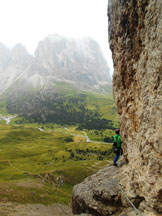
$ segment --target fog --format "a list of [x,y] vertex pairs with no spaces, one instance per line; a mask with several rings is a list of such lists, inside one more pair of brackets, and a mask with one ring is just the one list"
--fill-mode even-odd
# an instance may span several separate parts
[[11,48],[17,43],[22,43],[27,49],[30,54],[33,54],[36,47],[39,41],[44,39],[48,35],[56,33],[65,36],[77,38],[88,36],[96,40],[100,45],[104,55],[107,60],[112,74],[113,70],[113,65],[108,43],[108,31],[107,8],[107,0],[33,0],[4,0],[0,0],[0,41]]

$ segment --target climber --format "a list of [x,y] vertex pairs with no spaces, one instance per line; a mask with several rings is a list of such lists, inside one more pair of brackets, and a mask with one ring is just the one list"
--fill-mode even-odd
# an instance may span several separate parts
[[113,147],[114,153],[116,154],[114,158],[113,165],[116,166],[117,166],[117,163],[116,163],[122,153],[122,149],[121,146],[122,142],[120,136],[120,131],[121,130],[117,129],[115,131],[116,135],[112,138],[114,138]]

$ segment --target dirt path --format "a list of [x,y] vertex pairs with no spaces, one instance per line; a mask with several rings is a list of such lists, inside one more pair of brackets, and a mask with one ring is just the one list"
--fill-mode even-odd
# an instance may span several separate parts
[[0,203],[0,216],[71,216],[73,215],[72,212],[71,208],[69,206],[65,206],[60,204],[55,204],[50,206],[46,206],[41,204],[29,204],[23,205],[25,204],[5,203]]
[[15,116],[6,117],[4,116],[0,116],[0,120],[5,120],[6,122],[6,124],[10,124],[11,119],[17,117]]

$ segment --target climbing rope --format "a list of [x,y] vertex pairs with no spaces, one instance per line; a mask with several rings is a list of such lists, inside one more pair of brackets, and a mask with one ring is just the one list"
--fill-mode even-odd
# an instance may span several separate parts
[[142,214],[140,212],[135,206],[124,192],[124,190],[123,190],[121,185],[119,183],[118,185],[121,191],[127,200],[131,205],[135,211],[137,215],[142,216]]
[[[142,214],[140,212],[131,201],[125,193],[120,183],[118,185],[121,191],[126,199],[130,204],[132,206],[136,213],[136,215],[142,216]],[[120,175],[118,181],[120,182]],[[120,152],[120,158],[121,156],[121,150]]]

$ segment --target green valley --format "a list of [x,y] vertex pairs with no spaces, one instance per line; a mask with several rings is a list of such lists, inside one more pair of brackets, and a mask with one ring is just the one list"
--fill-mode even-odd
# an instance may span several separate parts
[[7,202],[30,203],[39,203],[48,205],[54,203],[70,204],[72,196],[72,189],[74,185],[81,182],[88,176],[94,173],[99,169],[111,162],[113,157],[112,148],[112,137],[114,134],[114,130],[117,126],[117,116],[111,91],[106,92],[82,91],[59,82],[57,90],[51,89],[47,89],[23,91],[8,95],[0,99],[0,170],[0,201],[6,200]]
[[17,94],[11,95],[7,97],[6,106],[7,112],[14,115],[16,114],[19,118],[17,121],[15,120],[16,123],[34,123],[34,122],[42,124],[50,123],[54,123],[64,125],[73,125],[77,126],[79,130],[85,129],[92,130],[102,130],[109,129],[113,130],[117,127],[116,112],[111,92],[100,93],[92,91],[86,92],[75,89],[69,88],[68,91],[66,89],[62,90],[58,89],[54,91],[54,89],[46,89],[30,91],[25,91],[17,92]]
[[[9,201],[14,201],[22,203],[40,203],[44,204],[61,203],[67,204],[71,202],[71,195],[73,186],[105,165],[112,159],[112,145],[108,144],[91,142],[86,142],[86,138],[81,135],[69,135],[62,132],[49,130],[40,131],[33,125],[12,125],[0,124],[0,170],[1,168],[0,177],[0,201],[6,200]],[[72,128],[66,133],[71,133]]]

